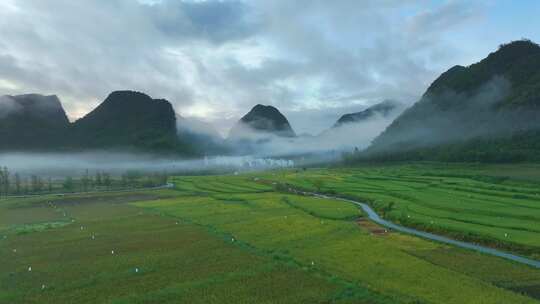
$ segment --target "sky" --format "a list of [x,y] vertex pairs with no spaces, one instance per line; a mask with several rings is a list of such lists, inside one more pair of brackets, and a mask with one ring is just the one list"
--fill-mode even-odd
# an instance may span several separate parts
[[342,114],[358,111],[386,99],[394,99],[407,104],[415,103],[437,76],[454,65],[469,65],[485,57],[503,43],[524,38],[540,43],[540,1],[450,0],[313,0],[191,1],[169,0],[104,0],[84,1],[62,0],[1,0],[0,5],[0,95],[30,93],[55,94],[60,98],[71,120],[84,116],[115,90],[133,90],[145,92],[154,98],[166,98],[182,116],[198,118],[211,123],[223,134],[256,104],[274,105],[287,116],[296,132],[315,134],[331,126]]

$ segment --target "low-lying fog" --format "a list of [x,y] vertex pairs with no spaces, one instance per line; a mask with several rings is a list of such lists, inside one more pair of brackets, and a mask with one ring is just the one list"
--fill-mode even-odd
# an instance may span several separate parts
[[386,128],[402,110],[387,116],[376,115],[359,123],[353,123],[331,128],[316,136],[302,135],[295,137],[281,137],[266,133],[262,134],[247,132],[243,134],[248,141],[229,141],[230,147],[234,154],[243,156],[215,156],[196,159],[185,159],[144,154],[113,152],[43,153],[0,153],[0,167],[7,166],[11,174],[17,173],[22,176],[38,175],[44,177],[62,178],[68,176],[76,177],[85,174],[87,170],[91,174],[100,171],[115,175],[119,175],[132,170],[147,172],[161,172],[165,171],[171,174],[189,174],[260,170],[305,166],[315,163],[328,162],[339,160],[342,152],[349,152],[356,148],[365,149],[375,137]]
[[165,171],[171,174],[193,174],[211,172],[228,172],[304,166],[315,163],[336,161],[340,159],[341,152],[351,151],[355,148],[363,149],[367,147],[373,138],[388,126],[396,115],[384,117],[378,115],[361,123],[354,123],[332,128],[316,136],[302,135],[292,138],[279,137],[271,134],[251,134],[247,143],[233,142],[232,149],[245,156],[215,156],[196,159],[184,159],[144,154],[113,152],[41,153],[0,153],[0,167],[6,166],[12,174],[18,173],[22,176],[36,175],[46,177],[52,177],[81,176],[88,170],[90,174],[100,171],[115,175],[119,175],[127,171],[134,170],[146,172],[160,172]]
[[329,128],[318,135],[301,134],[294,137],[279,136],[275,134],[256,131],[247,127],[241,128],[237,128],[234,139],[229,137],[228,141],[233,151],[238,154],[254,155],[260,157],[279,155],[299,156],[306,155],[317,155],[327,160],[329,155],[335,155],[334,160],[343,152],[350,152],[356,149],[362,150],[368,147],[374,138],[382,132],[404,109],[404,107],[400,107],[385,115],[374,113],[371,118],[366,118],[359,122],[351,123],[347,123]]
[[87,152],[83,153],[0,153],[0,166],[6,166],[12,174],[18,173],[23,176],[36,175],[50,177],[81,176],[88,170],[91,174],[98,171],[106,172],[110,174],[121,174],[127,171],[134,170],[145,172],[161,172],[165,171],[171,174],[176,173],[193,173],[217,170],[259,170],[275,168],[293,167],[296,162],[290,159],[276,158],[257,158],[250,156],[235,157],[231,156],[217,156],[186,160],[154,156],[152,155],[112,152]]

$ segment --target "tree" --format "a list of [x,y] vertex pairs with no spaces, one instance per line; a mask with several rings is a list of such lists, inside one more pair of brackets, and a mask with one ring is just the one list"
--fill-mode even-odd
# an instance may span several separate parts
[[0,197],[1,197],[3,193],[3,189],[4,179],[5,179],[3,170],[2,170],[0,166]]
[[100,171],[97,171],[96,173],[95,180],[95,184],[98,186],[102,186],[103,182],[102,174],[103,175]]
[[22,193],[24,194],[28,194],[30,191],[30,182],[27,177],[26,180],[25,178],[22,184],[23,185],[22,189]]
[[2,170],[0,168],[0,198],[3,194],[3,188],[4,178],[4,174]]
[[7,167],[4,167],[4,171],[5,179],[4,184],[6,196],[7,195],[9,194],[10,184],[10,173]]
[[19,174],[17,173],[15,173],[14,178],[15,188],[16,194],[21,194],[21,179]]
[[130,170],[126,172],[125,177],[127,181],[127,185],[130,187],[135,187],[136,185],[136,181],[141,178],[141,173],[135,170]]
[[82,187],[83,192],[85,192],[89,189],[88,188],[90,181],[88,169],[86,169],[85,173],[82,177],[81,179]]
[[37,176],[36,175],[32,175],[31,178],[31,191],[35,193],[40,192],[42,191],[43,187],[43,183],[41,179]]
[[122,174],[121,177],[121,185],[123,188],[127,187],[128,183],[127,181],[127,177],[126,174]]
[[110,174],[106,173],[101,174],[103,175],[103,184],[106,188],[108,191],[110,188],[112,183]]
[[72,192],[74,189],[74,182],[72,177],[66,177],[62,185],[66,192]]
[[50,177],[48,177],[47,185],[48,187],[48,192],[51,193],[53,189],[52,178]]
[[168,171],[163,171],[161,175],[161,179],[159,184],[162,185],[163,185],[167,184],[169,176],[167,172]]
[[10,173],[7,167],[0,167],[0,195],[1,197],[2,193],[6,196],[9,194],[10,182]]

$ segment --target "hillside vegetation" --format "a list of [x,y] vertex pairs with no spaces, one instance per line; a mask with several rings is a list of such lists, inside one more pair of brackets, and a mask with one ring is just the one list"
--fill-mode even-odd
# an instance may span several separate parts
[[482,165],[413,163],[398,165],[373,165],[356,168],[286,172],[276,178],[268,176],[272,180],[279,180],[301,189],[323,192],[367,202],[385,218],[404,225],[448,235],[455,238],[501,248],[540,259],[540,167],[536,165]]
[[444,73],[433,82],[421,99],[393,122],[372,144],[365,153],[356,157],[357,159],[402,160],[483,161],[487,162],[538,161],[540,153],[540,46],[530,41],[522,40],[503,45],[483,60],[468,67],[456,66]]

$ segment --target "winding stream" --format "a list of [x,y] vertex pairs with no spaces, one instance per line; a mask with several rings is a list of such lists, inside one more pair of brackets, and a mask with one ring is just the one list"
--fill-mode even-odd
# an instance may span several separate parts
[[339,200],[352,203],[362,208],[363,211],[367,214],[369,219],[380,225],[397,231],[416,236],[442,243],[448,244],[467,249],[491,255],[513,261],[540,269],[540,261],[535,260],[513,254],[495,249],[479,245],[452,239],[442,236],[402,226],[383,219],[367,204],[348,199],[306,192],[297,192],[303,194],[323,198]]

